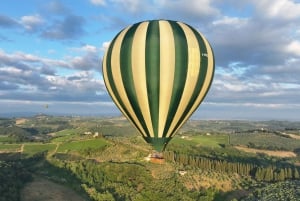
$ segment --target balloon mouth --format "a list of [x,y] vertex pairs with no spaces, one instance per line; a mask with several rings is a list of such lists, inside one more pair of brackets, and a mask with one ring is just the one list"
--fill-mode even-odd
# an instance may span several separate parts
[[154,149],[158,152],[163,152],[165,149],[167,145],[172,138],[173,137],[144,137],[145,141],[150,144],[151,144]]

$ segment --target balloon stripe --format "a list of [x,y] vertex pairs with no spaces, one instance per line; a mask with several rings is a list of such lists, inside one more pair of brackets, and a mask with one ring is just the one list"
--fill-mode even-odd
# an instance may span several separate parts
[[175,22],[174,21],[170,21],[170,25],[171,25],[173,31],[173,35],[175,43],[175,70],[174,79],[175,81],[173,85],[172,94],[166,125],[164,130],[164,134],[165,136],[168,132],[179,104],[182,97],[182,93],[184,89],[186,77],[187,75],[187,68],[188,62],[187,41],[184,33],[180,26]]
[[197,85],[199,80],[200,64],[200,51],[197,38],[191,29],[183,23],[177,22],[180,26],[184,32],[187,41],[188,57],[188,61],[187,70],[188,70],[186,79],[183,92],[182,91],[182,96],[178,107],[172,123],[167,135],[168,137],[173,132],[181,118],[186,115],[185,111],[189,110],[187,109],[191,99],[192,99],[193,95],[197,95],[195,93],[195,89]]
[[174,38],[172,37],[173,33],[172,28],[168,21],[163,21],[163,20],[159,22],[160,26],[160,82],[159,107],[159,133],[158,137],[164,136],[164,128],[167,120],[167,116],[169,109],[172,93],[172,89],[174,81],[175,65],[175,49]]
[[[208,72],[209,76],[205,79],[205,82],[208,82],[208,86],[207,89],[204,94],[202,100],[204,99],[208,92],[212,84],[215,71],[215,59],[213,49],[212,49],[210,44],[204,36],[200,33],[200,34],[204,41],[208,51],[207,52],[208,65],[207,63]],[[200,101],[199,105],[201,103]]]
[[144,130],[131,105],[125,90],[124,83],[122,77],[121,71],[121,67],[123,67],[123,61],[119,59],[121,59],[121,51],[120,51],[123,41],[123,39],[125,35],[129,29],[127,29],[121,33],[119,37],[118,36],[116,40],[114,46],[112,50],[111,61],[112,69],[112,73],[111,75],[115,84],[117,90],[113,92],[118,95],[120,99],[119,102],[122,103],[127,110],[127,115],[132,117],[131,118],[132,120],[138,127],[143,133],[145,137],[146,136],[148,135],[144,132]]
[[113,77],[112,73],[111,58],[112,50],[114,46],[116,39],[120,34],[122,31],[114,38],[114,39],[111,43],[104,57],[103,61],[103,65],[102,65],[104,81],[110,95],[117,106],[121,111],[130,121],[138,130],[142,135],[144,135],[143,131],[139,129],[139,128],[132,118],[129,114],[127,109],[125,107],[121,100],[121,99],[118,94],[117,91],[116,87],[112,78]]
[[111,97],[118,107],[122,112],[122,113],[131,118],[131,117],[127,115],[128,113],[128,112],[120,100],[122,100],[121,99],[118,94],[117,91],[115,84],[113,80],[112,72],[111,59],[112,50],[117,37],[122,31],[114,38],[114,39],[110,44],[106,53],[103,60],[103,74],[105,82],[105,84]]
[[[132,44],[132,53],[131,57],[132,67],[132,73],[134,85],[137,101],[143,117],[146,124],[147,134],[152,137],[154,132],[153,130],[151,118],[149,105],[147,92],[146,77],[145,54],[146,36],[146,32],[149,22],[144,22],[139,25],[139,26],[135,32]],[[135,59],[138,58],[140,59]]]
[[160,71],[160,58],[159,54],[160,54],[159,31],[159,26],[158,21],[150,21],[149,25],[148,26],[146,38],[146,50],[145,54],[146,68],[147,88],[148,98],[149,103],[152,122],[155,137],[158,137],[158,125],[159,105],[159,101]]
[[[122,65],[120,69],[120,71],[122,79],[123,86],[129,103],[133,110],[134,116],[135,114],[137,118],[143,129],[147,135],[148,136],[150,136],[145,121],[138,103],[133,77],[132,68],[132,54],[131,50],[132,50],[133,37],[135,33],[136,30],[140,24],[135,24],[127,31],[122,41],[120,51],[120,61],[122,61]],[[125,96],[124,99],[126,98]]]
[[[202,55],[206,55],[207,51],[206,45],[205,44],[202,38],[199,33],[191,27],[189,27],[193,32],[195,36],[197,39],[200,49],[201,59],[199,64],[200,72],[199,70],[198,81],[196,87],[192,96],[190,100],[188,105],[185,110],[182,114],[182,116],[178,122],[176,126],[172,131],[172,135],[174,135],[180,126],[181,125],[189,118],[192,113],[190,113],[191,108],[197,103],[196,101],[199,96],[201,90],[203,90],[203,85],[207,71],[207,57]],[[201,103],[200,101],[198,105]],[[209,89],[204,89],[207,90]]]
[[199,45],[200,43],[201,59],[201,68],[199,78],[195,92],[192,98],[191,99],[189,104],[181,118],[176,127],[173,131],[172,135],[174,135],[176,132],[186,121],[193,113],[196,109],[201,103],[205,97],[211,85],[214,72],[214,61],[209,58],[213,58],[213,53],[211,48],[209,44],[205,38],[198,32],[193,28],[189,26],[190,28],[194,33],[197,38]]

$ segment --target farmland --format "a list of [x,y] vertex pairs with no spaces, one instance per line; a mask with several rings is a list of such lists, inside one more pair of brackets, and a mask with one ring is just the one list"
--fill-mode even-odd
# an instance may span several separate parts
[[38,153],[45,152],[45,151],[48,152],[55,151],[53,150],[57,147],[56,146],[55,144],[43,144],[37,143],[39,144],[35,143],[26,143],[28,144],[24,144],[23,151],[22,153],[27,157],[33,156],[34,155]]
[[[167,147],[164,153],[165,161],[159,164],[147,162],[146,158],[153,150],[124,118],[98,118],[37,116],[32,118],[10,119],[1,119],[0,125],[0,152],[1,156],[0,175],[1,182],[6,175],[7,184],[0,184],[1,193],[14,189],[22,200],[41,200],[38,194],[50,197],[56,194],[56,198],[64,201],[63,195],[70,193],[74,195],[74,200],[171,200],[208,200],[221,201],[238,200],[247,201],[271,198],[280,200],[282,195],[286,195],[291,200],[299,199],[300,160],[300,122],[277,122],[272,121],[260,122],[236,121],[201,121],[191,120],[176,134]],[[47,195],[42,193],[45,189],[43,184],[51,186],[51,190]],[[31,187],[39,184],[35,194]],[[8,197],[13,194],[4,194],[8,200],[15,200]],[[17,176],[17,172],[22,173],[23,177]]]
[[16,152],[20,150],[21,149],[21,145],[19,144],[0,144],[0,153],[3,152]]
[[101,139],[91,139],[89,140],[85,140],[69,142],[63,143],[58,147],[57,152],[62,152],[64,153],[72,151],[80,151],[88,149],[100,149],[100,148],[105,146],[109,144],[105,140]]

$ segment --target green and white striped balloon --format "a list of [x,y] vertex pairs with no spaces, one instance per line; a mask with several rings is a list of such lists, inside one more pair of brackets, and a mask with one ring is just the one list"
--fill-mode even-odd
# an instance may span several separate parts
[[196,31],[193,27],[181,22],[166,20],[152,20],[137,23],[122,30],[112,41],[105,54],[103,61],[103,74],[106,87],[108,91],[115,103],[121,111],[133,124],[139,131],[145,140],[153,146],[158,151],[163,151],[165,147],[172,137],[187,120],[197,108],[203,100],[207,93],[211,85],[214,73],[214,58],[213,51],[209,43],[202,34]]

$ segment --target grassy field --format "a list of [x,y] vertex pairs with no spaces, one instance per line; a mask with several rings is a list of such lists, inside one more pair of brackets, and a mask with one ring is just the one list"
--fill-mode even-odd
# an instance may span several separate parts
[[12,142],[16,139],[14,137],[6,136],[1,136],[0,134],[0,143],[3,143]]
[[64,142],[72,140],[76,138],[81,134],[84,132],[79,129],[66,129],[61,131],[60,131],[53,134],[52,136],[55,137],[50,141],[55,142]]
[[0,152],[15,152],[20,150],[21,146],[21,144],[0,144]]
[[57,151],[58,152],[60,152],[64,153],[70,151],[79,151],[84,150],[89,148],[90,149],[95,149],[103,147],[107,145],[108,145],[107,141],[103,139],[99,138],[101,139],[93,139],[70,142],[67,142],[60,145]]
[[75,138],[77,136],[71,135],[64,135],[66,136],[61,136],[53,139],[50,141],[56,143],[59,142],[64,142],[69,141]]
[[47,151],[49,152],[54,151],[55,147],[56,149],[56,144],[25,144],[24,147],[23,154],[24,154],[29,157],[37,153],[38,153],[42,152]]
[[194,136],[192,137],[192,141],[196,142],[198,145],[210,147],[220,147],[220,144],[224,144],[224,145],[228,144],[228,135],[200,135],[198,136]]
[[72,135],[77,134],[83,132],[81,130],[77,129],[66,129],[58,132],[56,132],[56,136],[61,136]]

